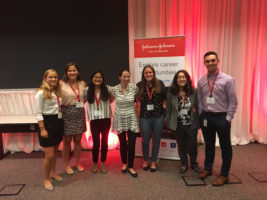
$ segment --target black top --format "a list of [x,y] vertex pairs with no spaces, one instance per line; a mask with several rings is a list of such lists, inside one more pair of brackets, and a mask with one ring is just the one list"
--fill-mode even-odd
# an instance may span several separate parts
[[[154,93],[153,93],[151,101],[150,102],[149,96],[147,93],[146,87],[143,95],[143,101],[141,101],[140,116],[141,117],[147,118],[156,117],[160,117],[164,112],[163,106],[163,102],[166,98],[166,94],[167,90],[165,88],[163,81],[159,80],[160,82],[160,92],[156,94]],[[147,105],[149,104],[153,104],[154,106],[154,110],[147,110]],[[138,82],[137,85],[140,90],[140,88],[141,82]],[[148,87],[149,92],[151,93],[152,89],[152,87]]]

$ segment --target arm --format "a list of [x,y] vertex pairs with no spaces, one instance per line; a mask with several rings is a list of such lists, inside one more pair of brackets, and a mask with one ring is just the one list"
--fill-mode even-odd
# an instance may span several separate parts
[[171,94],[169,91],[167,94],[166,109],[166,117],[167,123],[170,118],[171,116],[172,107],[171,102]]
[[202,99],[201,99],[203,96],[199,82],[198,81],[197,90],[197,96],[198,102],[197,100],[198,104],[198,112],[200,115],[203,111],[204,105],[203,107]]
[[110,102],[111,104],[115,99],[115,95],[113,94],[113,90],[111,86],[107,85],[106,86],[108,90]]
[[233,118],[237,108],[238,103],[236,93],[235,83],[234,79],[229,80],[226,84],[226,94],[229,101],[229,104],[227,112],[226,120],[230,123]]
[[45,127],[43,119],[43,114],[42,116],[43,110],[43,105],[44,103],[43,94],[40,90],[35,96],[35,100],[36,110],[35,115],[38,122],[38,123],[40,130],[40,135],[43,137],[48,137],[48,133]]

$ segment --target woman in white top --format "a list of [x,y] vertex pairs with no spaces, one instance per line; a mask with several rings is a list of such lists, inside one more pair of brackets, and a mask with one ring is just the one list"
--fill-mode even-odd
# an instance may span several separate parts
[[99,153],[100,141],[100,133],[101,135],[101,161],[100,170],[102,174],[107,172],[106,168],[104,164],[106,160],[108,149],[108,140],[109,132],[111,124],[111,118],[110,97],[109,92],[107,87],[104,82],[104,74],[100,71],[95,71],[91,76],[87,96],[87,114],[89,121],[90,119],[90,124],[91,132],[93,140],[93,148],[92,152],[93,156],[93,165],[92,172],[95,173],[97,172],[97,166]]
[[[119,74],[120,84],[117,85],[111,88],[112,95],[116,98],[116,103],[115,112],[112,125],[112,130],[116,131],[118,135],[120,142],[120,149],[121,159],[123,164],[121,169],[122,173],[127,173],[127,162],[128,164],[128,171],[132,177],[137,177],[137,173],[133,167],[134,163],[135,149],[136,136],[139,132],[139,128],[136,111],[134,105],[135,97],[138,92],[138,86],[129,83],[130,79],[130,72],[124,68]],[[128,141],[127,143],[126,136],[126,132],[128,137]]]
[[49,190],[53,190],[53,186],[50,179],[52,178],[57,181],[63,181],[63,178],[55,173],[56,159],[56,153],[59,145],[62,140],[63,129],[63,125],[61,109],[60,107],[61,103],[61,93],[60,86],[58,80],[58,76],[57,72],[53,69],[48,69],[44,74],[42,83],[35,96],[36,113],[35,114],[38,122],[39,128],[38,134],[40,145],[42,146],[45,153],[45,158],[43,163],[44,171],[44,185],[45,189]]
[[75,63],[72,62],[67,64],[62,80],[60,81],[62,89],[62,110],[64,125],[63,153],[64,162],[65,166],[65,172],[68,174],[73,174],[74,172],[69,163],[70,159],[70,145],[73,138],[74,145],[74,151],[76,162],[76,169],[81,172],[84,171],[84,167],[80,163],[80,155],[81,147],[80,142],[83,134],[86,130],[86,123],[84,106],[84,90],[86,87],[86,83],[82,80],[80,75],[80,71],[78,67]]

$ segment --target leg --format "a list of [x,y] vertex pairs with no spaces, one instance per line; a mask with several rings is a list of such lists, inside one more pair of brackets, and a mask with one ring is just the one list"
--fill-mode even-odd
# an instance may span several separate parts
[[103,162],[103,164],[106,160],[106,158],[108,150],[108,140],[109,132],[111,124],[111,120],[109,119],[105,119],[103,124],[102,125],[103,127],[101,133],[102,133],[101,144],[101,162]]
[[44,185],[45,189],[49,190],[53,190],[53,186],[50,180],[50,173],[52,168],[54,156],[55,156],[54,153],[54,147],[46,147],[45,149],[44,147],[45,158],[43,163],[44,175]]
[[152,169],[156,169],[156,163],[158,156],[159,149],[160,147],[160,143],[161,135],[163,127],[164,121],[164,116],[161,116],[153,120],[152,124],[153,134],[153,141],[152,156],[152,160],[151,167]]
[[150,139],[151,135],[150,134],[152,128],[152,124],[150,120],[151,119],[141,118],[140,119],[140,128],[142,132],[142,144],[143,154],[144,160],[143,167],[146,167],[148,165],[147,163],[149,155],[149,151]]
[[134,163],[135,151],[136,137],[136,133],[132,132],[133,131],[129,131],[127,132],[128,138],[128,166],[129,168],[133,168]]
[[57,152],[59,145],[55,145],[57,146],[54,146],[54,156],[52,160],[50,175],[50,177],[56,180],[57,181],[63,181],[63,178],[57,174],[56,174],[55,170],[56,166],[57,154]]
[[188,127],[187,132],[187,143],[189,148],[189,152],[191,168],[193,168],[198,167],[197,158],[198,151],[197,148],[197,131],[198,130],[194,129],[193,130]]
[[120,143],[120,150],[121,160],[123,164],[122,170],[125,170],[127,167],[127,154],[128,150],[126,138],[126,133],[124,130],[122,133],[118,134],[118,136]]
[[63,139],[63,156],[65,167],[65,172],[68,174],[72,174],[74,173],[71,167],[70,166],[69,162],[70,160],[70,146],[72,138],[72,135],[65,135]]
[[[204,112],[201,116],[200,114],[200,124],[204,138],[205,144],[205,157],[204,166],[205,170],[210,171],[212,171],[212,167],[214,162],[215,152],[215,148],[216,130],[212,125],[212,123],[214,123],[211,119],[211,117],[207,116]],[[203,124],[204,119],[208,120],[207,121],[207,127],[204,127]]]
[[220,175],[223,176],[227,177],[229,173],[231,165],[232,155],[232,150],[230,134],[230,126],[225,118],[224,114],[222,117],[220,117],[218,124],[219,126],[217,130],[220,145],[222,153],[222,165]]
[[131,174],[131,175],[135,174],[137,175],[136,171],[133,169],[134,163],[135,151],[136,137],[136,133],[132,132],[133,131],[129,131],[127,132],[128,138],[128,164],[129,170]]
[[186,134],[187,134],[183,127],[184,126],[178,125],[177,124],[176,135],[176,139],[178,146],[178,151],[182,166],[186,167],[186,168],[188,167],[188,163],[186,147]]
[[76,162],[76,167],[78,170],[79,171],[84,171],[84,167],[80,164],[80,158],[81,146],[80,141],[81,143],[82,134],[75,134],[74,136],[73,134],[74,146],[74,150]]
[[99,128],[100,124],[99,125],[98,120],[92,120],[90,123],[91,132],[93,140],[93,148],[92,152],[93,156],[93,162],[96,163],[98,162],[99,149],[100,145],[100,126]]

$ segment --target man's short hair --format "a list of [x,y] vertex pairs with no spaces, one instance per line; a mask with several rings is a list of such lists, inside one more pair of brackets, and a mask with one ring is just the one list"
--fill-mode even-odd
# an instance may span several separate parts
[[218,57],[217,53],[213,51],[207,51],[209,52],[205,53],[204,58],[205,61],[205,57],[209,56],[210,55],[215,55],[217,60],[219,60]]

